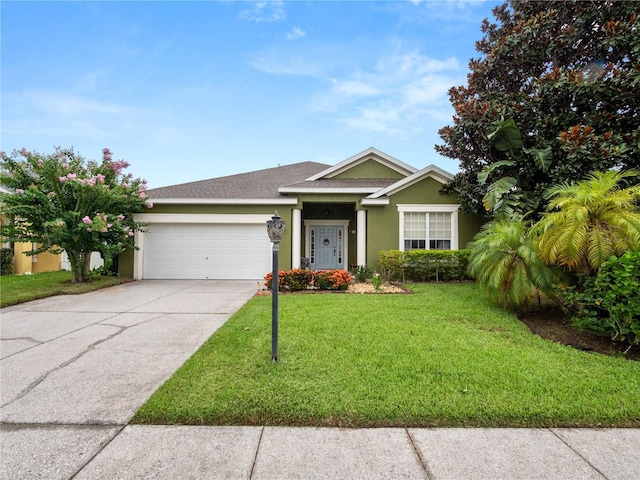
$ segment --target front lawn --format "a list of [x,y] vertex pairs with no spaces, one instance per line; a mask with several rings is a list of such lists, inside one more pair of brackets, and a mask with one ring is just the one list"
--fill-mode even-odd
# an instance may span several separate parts
[[41,298],[62,294],[79,294],[119,284],[126,280],[116,276],[92,276],[91,283],[71,284],[71,274],[68,270],[27,275],[0,275],[0,306],[3,307]]
[[372,427],[379,426],[483,426],[495,427],[590,426],[640,426],[640,363],[579,351],[540,338],[530,333],[519,320],[484,300],[473,284],[416,284],[413,295],[358,295],[350,294],[280,295],[279,363],[271,363],[271,296],[255,296],[208,340],[138,411],[133,422],[147,424],[259,425]]

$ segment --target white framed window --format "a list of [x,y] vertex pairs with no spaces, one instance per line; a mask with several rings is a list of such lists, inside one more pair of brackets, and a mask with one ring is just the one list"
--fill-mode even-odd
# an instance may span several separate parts
[[400,251],[415,250],[458,250],[458,215],[459,205],[455,204],[438,205],[418,204],[397,204],[399,215],[399,247]]

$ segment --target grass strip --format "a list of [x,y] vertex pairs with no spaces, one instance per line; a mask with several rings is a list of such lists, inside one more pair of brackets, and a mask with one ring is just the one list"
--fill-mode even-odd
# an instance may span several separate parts
[[114,276],[92,276],[90,282],[72,284],[70,271],[57,271],[40,273],[29,275],[0,275],[0,306],[4,307],[46,297],[63,294],[81,294],[119,284],[129,280]]
[[640,363],[576,350],[534,336],[516,317],[486,302],[472,284],[420,284],[412,286],[414,295],[281,295],[280,300],[280,362],[271,363],[271,299],[267,296],[253,298],[225,324],[135,413],[134,424],[262,425],[369,427],[397,426],[418,427],[446,426],[507,427],[597,426],[622,427],[640,426]]

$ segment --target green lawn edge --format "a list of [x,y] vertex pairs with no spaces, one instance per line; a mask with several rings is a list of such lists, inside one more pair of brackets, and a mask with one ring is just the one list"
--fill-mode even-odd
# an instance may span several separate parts
[[72,295],[85,293],[132,281],[129,279],[117,276],[92,276],[90,282],[71,284],[71,273],[67,271],[58,271],[54,272],[46,272],[29,275],[0,275],[0,308],[57,295]]

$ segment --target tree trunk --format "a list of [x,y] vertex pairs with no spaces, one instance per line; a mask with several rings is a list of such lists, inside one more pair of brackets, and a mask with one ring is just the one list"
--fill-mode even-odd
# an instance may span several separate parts
[[66,250],[67,255],[71,268],[71,283],[77,283],[82,282],[81,275],[81,257],[79,253],[70,250]]
[[82,282],[89,281],[90,279],[90,275],[91,267],[90,263],[91,259],[92,251],[86,251],[82,253]]
[[79,252],[67,250],[67,254],[71,267],[71,283],[82,283],[90,280],[90,262],[92,251],[84,252]]

